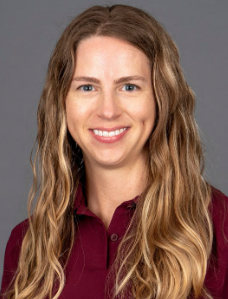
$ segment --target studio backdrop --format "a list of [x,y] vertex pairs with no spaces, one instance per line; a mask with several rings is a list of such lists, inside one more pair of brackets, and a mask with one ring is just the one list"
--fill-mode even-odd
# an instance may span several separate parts
[[11,231],[15,225],[27,217],[26,208],[28,193],[32,183],[32,173],[29,160],[30,153],[36,138],[36,112],[46,73],[48,61],[56,43],[62,31],[72,18],[90,6],[97,4],[108,5],[117,4],[127,4],[141,8],[155,16],[167,30],[178,46],[180,53],[181,64],[187,81],[196,94],[196,109],[195,114],[204,146],[206,163],[205,176],[210,183],[228,195],[228,161],[227,157],[228,141],[228,87],[228,60],[227,56],[228,42],[228,1],[198,0],[191,1],[175,0],[108,1],[76,0],[41,0],[37,1],[19,0],[0,0],[0,6],[0,121],[0,134],[1,138],[0,157],[0,223],[0,280],[2,273],[5,247]]

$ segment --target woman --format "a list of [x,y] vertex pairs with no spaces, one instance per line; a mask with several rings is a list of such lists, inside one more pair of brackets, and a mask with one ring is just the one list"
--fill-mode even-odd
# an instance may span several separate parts
[[179,63],[178,51],[172,40],[155,19],[139,9],[122,5],[114,5],[110,7],[93,6],[75,18],[65,30],[57,44],[50,61],[45,85],[38,109],[38,121],[37,150],[33,166],[34,181],[29,198],[29,212],[36,197],[37,203],[30,217],[14,229],[7,245],[2,286],[2,298],[157,298],[228,298],[227,277],[227,221],[223,209],[227,204],[227,198],[220,192],[210,187],[203,177],[203,154],[194,117],[194,95],[184,79]]

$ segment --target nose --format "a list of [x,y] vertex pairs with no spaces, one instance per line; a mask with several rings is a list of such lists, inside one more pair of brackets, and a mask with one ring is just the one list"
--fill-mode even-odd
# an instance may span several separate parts
[[121,110],[119,101],[117,95],[113,92],[109,91],[107,92],[103,92],[101,96],[100,94],[99,102],[97,110],[97,116],[103,119],[109,120],[117,118],[121,115],[122,111]]

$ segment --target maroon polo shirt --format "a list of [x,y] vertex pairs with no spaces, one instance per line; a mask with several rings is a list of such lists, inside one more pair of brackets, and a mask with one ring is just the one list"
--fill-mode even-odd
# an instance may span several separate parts
[[[66,284],[59,298],[94,299],[103,299],[108,297],[105,293],[105,283],[107,273],[115,258],[117,248],[124,234],[136,207],[138,197],[124,202],[116,208],[108,229],[107,231],[102,221],[87,208],[85,199],[81,188],[79,188],[75,202],[75,217],[76,233],[74,245],[66,268]],[[228,298],[228,245],[224,238],[224,234],[228,238],[228,208],[228,198],[218,190],[213,189],[211,211],[214,228],[214,237],[213,248],[205,282],[207,288],[216,299],[224,299]],[[13,229],[6,248],[1,293],[5,291],[10,282],[17,267],[20,248],[22,240],[29,222],[25,220]]]

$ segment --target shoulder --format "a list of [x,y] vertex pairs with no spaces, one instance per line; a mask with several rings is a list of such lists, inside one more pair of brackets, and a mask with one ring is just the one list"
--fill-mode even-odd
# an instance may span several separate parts
[[6,246],[4,264],[4,272],[5,270],[9,271],[13,271],[16,270],[18,262],[21,247],[23,239],[25,235],[29,225],[29,223],[28,219],[26,219],[13,228],[13,230],[12,230]]
[[[228,250],[228,197],[216,188],[212,187],[212,195],[210,208],[209,208],[213,225],[214,240],[213,241],[213,250],[216,255],[221,254],[222,254]],[[228,260],[228,255],[226,252],[227,262]]]
[[26,219],[13,228],[13,230],[12,230],[6,246],[4,262],[3,274],[2,279],[1,293],[4,293],[8,287],[14,276],[15,272],[17,269],[22,242],[28,228],[29,224],[29,223],[28,219]]
[[223,193],[219,190],[212,186],[211,185],[212,194],[211,192],[212,196],[212,204],[217,206],[222,204],[224,204],[228,205],[228,197]]
[[216,188],[212,187],[212,193],[211,204],[209,209],[211,214],[212,222],[213,222],[214,230],[217,231],[217,230],[221,232],[221,228],[223,227],[223,234],[228,237],[228,197]]
[[18,251],[18,248],[20,248],[24,237],[28,228],[29,224],[28,218],[14,227],[11,232],[6,248],[6,254],[12,253],[16,253],[15,250]]
[[23,238],[24,236],[27,231],[29,224],[29,220],[27,219],[25,219],[14,227],[11,232],[12,233],[10,234],[15,236],[16,235],[20,237],[22,236]]
[[212,249],[209,261],[205,283],[206,288],[211,292],[213,298],[228,298],[228,286],[227,282],[228,278],[228,218],[228,197],[220,191],[213,187],[212,188],[212,195],[210,208],[209,208],[213,225],[213,240]]

